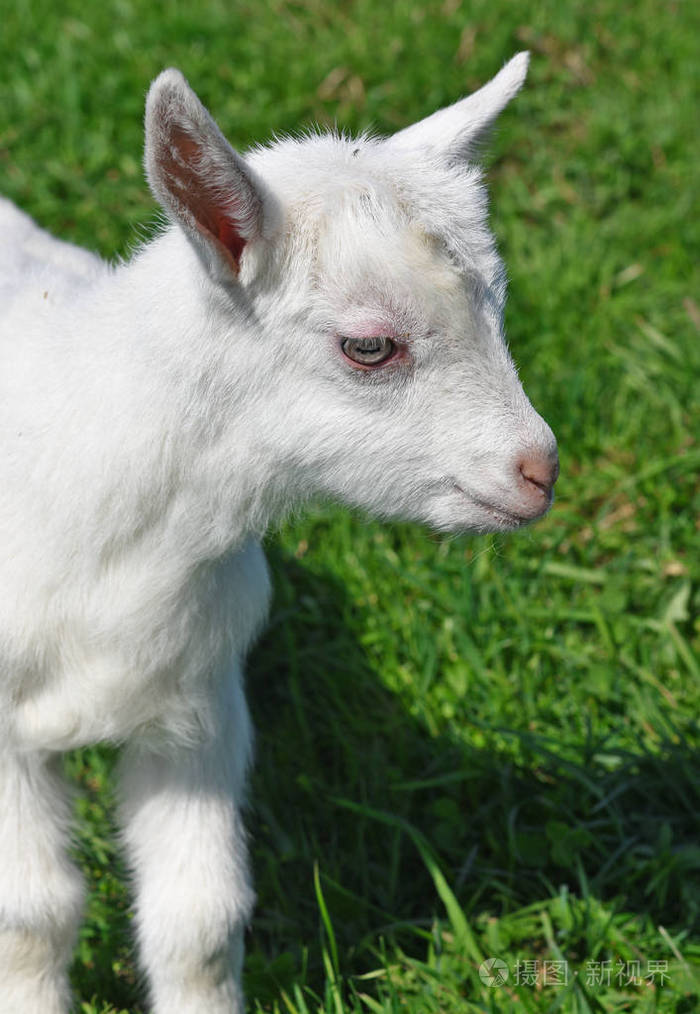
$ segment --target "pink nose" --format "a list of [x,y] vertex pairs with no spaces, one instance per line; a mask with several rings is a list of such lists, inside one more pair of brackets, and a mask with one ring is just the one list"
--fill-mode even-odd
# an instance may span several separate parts
[[559,473],[559,462],[556,450],[545,452],[537,450],[530,450],[521,455],[517,464],[521,482],[521,494],[534,509],[548,507],[551,500],[553,487]]

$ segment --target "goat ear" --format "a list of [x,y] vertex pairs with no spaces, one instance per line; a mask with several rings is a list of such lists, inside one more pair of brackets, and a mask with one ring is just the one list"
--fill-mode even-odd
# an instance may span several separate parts
[[242,253],[247,243],[266,234],[265,218],[270,216],[272,199],[261,182],[225,139],[217,125],[179,71],[169,69],[162,72],[152,84],[147,97],[145,119],[145,168],[152,193],[170,217],[182,227],[202,258],[210,273],[222,281],[228,281],[239,272]]
[[400,131],[387,142],[399,151],[428,151],[452,162],[468,158],[483,140],[496,118],[524,84],[529,62],[529,52],[523,51],[513,57],[492,80],[476,92]]

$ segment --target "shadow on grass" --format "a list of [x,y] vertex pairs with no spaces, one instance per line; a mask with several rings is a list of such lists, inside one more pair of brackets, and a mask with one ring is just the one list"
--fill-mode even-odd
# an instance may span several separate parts
[[[473,727],[481,746],[471,747],[438,729],[430,731],[420,714],[410,714],[400,697],[382,686],[354,632],[362,622],[338,579],[271,546],[268,551],[276,593],[270,625],[248,663],[248,695],[257,732],[257,760],[252,782],[250,826],[258,903],[248,942],[247,973],[249,992],[264,1003],[298,978],[302,966],[311,985],[323,980],[319,949],[320,918],[313,885],[313,868],[317,863],[345,972],[360,973],[377,966],[372,950],[381,936],[395,937],[407,952],[417,947],[416,927],[429,930],[435,916],[444,915],[428,870],[400,822],[407,821],[430,842],[463,910],[472,918],[485,911],[498,916],[555,895],[563,884],[580,896],[588,893],[625,911],[648,913],[673,932],[692,928],[700,910],[700,851],[696,845],[700,782],[697,754],[681,742],[669,743],[658,754],[622,752],[602,742],[562,743],[529,733]],[[109,785],[112,753],[95,749],[72,757],[68,768],[84,785],[81,807],[91,826],[81,852],[91,885],[90,910],[73,974],[81,996],[108,997],[115,1006],[136,1010],[141,990],[134,974],[123,868],[110,842]],[[395,827],[370,815],[371,809],[392,816]],[[367,812],[351,812],[342,801],[349,801]]]
[[[258,903],[248,950],[252,992],[262,1000],[272,974],[281,983],[302,965],[304,945],[317,952],[320,919],[313,888],[313,864],[317,863],[339,946],[355,974],[377,966],[370,949],[382,934],[398,937],[404,949],[416,948],[415,925],[429,929],[434,915],[444,915],[430,875],[400,821],[407,821],[431,843],[463,909],[472,917],[485,910],[500,915],[556,894],[563,884],[580,896],[588,893],[625,911],[647,913],[673,931],[693,928],[700,912],[700,850],[696,845],[700,779],[697,753],[675,736],[657,754],[624,752],[605,742],[563,743],[525,732],[474,728],[479,748],[455,741],[447,731],[430,731],[420,715],[411,715],[398,695],[381,686],[353,632],[363,620],[354,615],[344,587],[326,572],[315,571],[274,547],[269,552],[276,594],[271,623],[248,665],[248,692],[258,737],[251,824]],[[372,809],[398,818],[395,828],[369,815]],[[357,803],[366,813],[350,812],[341,801]],[[321,969],[308,968],[313,982]]]

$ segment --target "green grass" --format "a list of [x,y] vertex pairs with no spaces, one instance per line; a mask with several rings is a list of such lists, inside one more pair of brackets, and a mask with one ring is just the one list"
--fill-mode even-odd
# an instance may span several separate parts
[[[516,50],[528,46],[534,55],[528,87],[504,116],[489,157],[494,226],[510,271],[508,333],[526,388],[559,437],[562,464],[557,503],[544,523],[515,536],[445,540],[413,526],[384,526],[330,507],[288,524],[267,539],[277,592],[270,626],[249,664],[249,691],[259,738],[250,820],[259,903],[247,943],[246,977],[251,1012],[358,1014],[542,1011],[691,1013],[700,1004],[700,847],[698,841],[698,667],[696,479],[700,456],[692,437],[699,368],[698,221],[691,178],[699,157],[696,140],[698,6],[683,2],[593,3],[460,0],[232,3],[107,0],[100,4],[5,1],[0,42],[0,188],[55,232],[114,257],[134,244],[155,213],[140,170],[142,100],[148,82],[163,65],[180,65],[238,146],[314,120],[391,131],[482,83]],[[80,858],[92,889],[73,972],[78,1008],[84,1014],[145,1009],[129,937],[129,898],[111,836],[110,753],[85,749],[66,762],[80,789]],[[477,968],[488,957],[503,958],[511,974],[502,986],[483,985]],[[667,962],[666,975],[644,982],[651,962]],[[553,984],[557,967],[567,961],[568,983]]]

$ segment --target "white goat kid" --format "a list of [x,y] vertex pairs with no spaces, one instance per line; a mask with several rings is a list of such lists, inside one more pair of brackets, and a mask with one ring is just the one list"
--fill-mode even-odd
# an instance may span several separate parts
[[525,79],[528,54],[519,54],[482,90],[388,139],[323,135],[280,141],[238,156],[177,70],[165,70],[151,86],[146,111],[146,165],[150,185],[173,225],[127,263],[114,268],[45,234],[7,201],[0,204],[0,438],[0,1014],[59,1014],[70,1004],[65,971],[82,905],[81,880],[66,856],[70,807],[54,761],[61,751],[101,741],[122,742],[120,819],[134,877],[140,950],[156,1014],[238,1014],[244,1009],[240,985],[243,931],[253,904],[241,811],[252,736],[242,687],[241,663],[268,610],[269,583],[259,538],[270,521],[309,497],[329,496],[386,517],[418,519],[444,531],[512,530],[546,512],[557,470],[556,441],[523,392],[501,334],[505,276],[486,222],[486,196],[469,153]]

